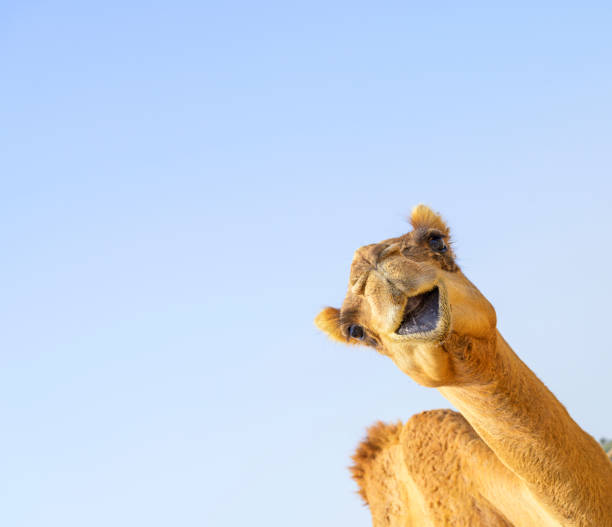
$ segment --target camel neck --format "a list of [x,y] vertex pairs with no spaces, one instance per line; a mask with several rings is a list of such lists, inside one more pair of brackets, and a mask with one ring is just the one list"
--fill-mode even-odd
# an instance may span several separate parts
[[[518,357],[498,332],[493,350],[488,349],[487,367],[479,383],[439,388],[440,392],[457,407],[480,436],[502,462],[524,482],[530,492],[547,507],[548,512],[571,525],[582,525],[581,520],[571,521],[596,502],[604,503],[612,493],[612,467],[598,443],[574,422],[564,407],[537,377]],[[584,479],[575,478],[576,473],[584,473]]]

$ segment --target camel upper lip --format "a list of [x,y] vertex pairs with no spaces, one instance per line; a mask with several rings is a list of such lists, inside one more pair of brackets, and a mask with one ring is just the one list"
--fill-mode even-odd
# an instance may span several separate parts
[[425,292],[408,298],[405,306],[402,320],[396,332],[399,335],[409,335],[417,333],[426,333],[432,331],[437,327],[440,316],[440,295],[439,288],[436,286],[430,290]]

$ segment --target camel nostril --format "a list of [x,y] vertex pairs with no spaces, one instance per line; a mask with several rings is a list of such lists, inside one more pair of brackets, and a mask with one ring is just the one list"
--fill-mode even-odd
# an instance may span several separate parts
[[379,254],[377,258],[377,263],[381,261],[390,255],[394,253],[396,253],[400,251],[401,247],[400,243],[396,242],[389,245],[382,250]]
[[364,291],[367,280],[369,275],[369,271],[365,271],[354,284],[351,289],[354,295],[362,295]]

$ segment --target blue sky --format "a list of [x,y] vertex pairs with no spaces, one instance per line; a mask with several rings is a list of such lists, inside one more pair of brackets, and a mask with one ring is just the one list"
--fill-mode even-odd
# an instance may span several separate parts
[[558,396],[579,423],[595,437],[612,435],[608,406],[612,352],[604,333],[609,326],[611,193],[612,87],[612,10],[602,2],[575,7],[558,3],[492,8],[482,4],[421,6],[414,3],[303,3],[115,2],[7,2],[0,8],[1,100],[0,284],[1,290],[0,412],[3,422],[0,492],[2,524],[18,526],[145,525],[370,525],[369,513],[360,503],[346,469],[352,451],[368,425],[378,419],[405,420],[420,410],[450,406],[435,390],[419,387],[380,355],[333,344],[316,331],[311,321],[321,307],[342,302],[354,249],[406,231],[405,217],[413,205],[422,201],[442,212],[452,226],[461,267],[496,306],[500,330],[517,352]]

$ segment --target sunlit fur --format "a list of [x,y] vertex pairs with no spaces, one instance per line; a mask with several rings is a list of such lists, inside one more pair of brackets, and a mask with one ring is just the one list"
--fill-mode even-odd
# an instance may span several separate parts
[[[348,291],[341,309],[325,308],[315,320],[318,327],[338,342],[368,345],[389,358],[405,373],[424,386],[436,387],[461,413],[441,410],[416,415],[404,425],[374,425],[354,456],[353,474],[371,510],[374,526],[453,525],[612,527],[612,464],[598,443],[575,423],[558,400],[515,354],[496,329],[496,315],[493,307],[457,266],[450,241],[450,230],[440,216],[422,204],[414,208],[410,219],[413,229],[405,235],[358,248],[352,261]],[[436,288],[440,291],[439,319],[435,328],[423,333],[397,334],[409,298]],[[348,329],[353,324],[364,328],[364,340],[350,339]],[[430,245],[431,236],[444,239],[447,249],[441,253]]]

